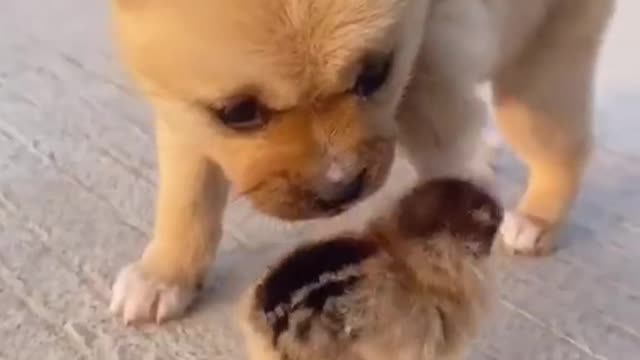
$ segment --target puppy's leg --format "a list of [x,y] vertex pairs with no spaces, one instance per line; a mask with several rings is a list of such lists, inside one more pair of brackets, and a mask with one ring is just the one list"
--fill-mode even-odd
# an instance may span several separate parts
[[507,216],[503,228],[503,238],[507,249],[513,253],[540,255],[552,251],[554,244],[552,233],[565,218],[578,192],[592,143],[592,98],[594,67],[611,4],[605,0],[579,2],[568,2],[555,8],[534,41],[516,61],[499,74],[493,85],[497,108],[498,126],[519,157],[527,164],[529,171],[528,187],[516,211]]
[[472,176],[480,180],[491,181],[493,173],[489,165],[491,158],[490,149],[482,139],[483,130],[488,120],[488,110],[479,93],[470,82],[450,79],[435,78],[433,74],[418,74],[414,76],[401,108],[398,121],[400,142],[421,179],[425,179],[441,176]]
[[154,238],[148,245],[139,261],[123,269],[114,284],[111,307],[112,312],[121,314],[127,323],[137,321],[154,320],[158,322],[181,315],[194,298],[206,272],[207,267],[215,253],[221,234],[221,224],[222,212],[226,201],[227,183],[219,169],[207,159],[199,154],[198,149],[182,142],[166,128],[162,121],[157,122],[157,147],[158,151],[160,179]]

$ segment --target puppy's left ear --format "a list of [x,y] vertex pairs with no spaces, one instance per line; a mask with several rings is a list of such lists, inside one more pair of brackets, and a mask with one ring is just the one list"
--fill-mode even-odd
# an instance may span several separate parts
[[489,254],[503,217],[503,208],[497,199],[479,186],[469,181],[452,178],[442,178],[428,181],[418,186],[401,200],[397,209],[399,230],[410,236],[427,237],[438,234],[448,234],[452,236],[454,241],[461,241],[474,255],[481,256]]

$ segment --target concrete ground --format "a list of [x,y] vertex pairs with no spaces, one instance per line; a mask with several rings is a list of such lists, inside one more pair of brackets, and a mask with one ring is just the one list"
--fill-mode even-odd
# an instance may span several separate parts
[[[239,291],[294,238],[310,233],[318,224],[290,227],[265,220],[237,202],[228,213],[226,235],[201,302],[185,320],[160,327],[126,328],[106,312],[110,285],[119,268],[139,255],[149,234],[155,183],[153,144],[148,108],[133,94],[115,59],[108,37],[106,1],[66,0],[1,0],[0,5],[0,359],[23,360],[44,359],[244,359],[230,311]],[[587,183],[564,237],[561,249],[555,256],[543,259],[505,259],[505,270],[501,276],[502,300],[492,326],[479,343],[472,359],[535,359],[640,360],[640,140],[640,49],[638,40],[640,5],[637,0],[621,0],[601,63],[597,113],[600,144],[587,177]],[[524,170],[506,150],[500,156],[499,174],[509,201],[522,189]],[[393,176],[405,177],[401,166]]]

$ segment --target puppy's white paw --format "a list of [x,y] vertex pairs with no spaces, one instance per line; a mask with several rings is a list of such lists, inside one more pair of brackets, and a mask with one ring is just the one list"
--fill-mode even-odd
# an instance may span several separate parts
[[113,314],[121,316],[126,324],[141,322],[155,321],[159,323],[182,315],[194,299],[197,293],[196,289],[189,289],[173,285],[169,285],[153,279],[143,273],[139,264],[131,264],[121,270],[113,286],[110,310]]
[[554,250],[554,245],[551,234],[549,232],[549,225],[540,220],[537,220],[523,214],[514,211],[506,213],[500,230],[505,250],[513,255],[521,255],[540,256],[548,254]]

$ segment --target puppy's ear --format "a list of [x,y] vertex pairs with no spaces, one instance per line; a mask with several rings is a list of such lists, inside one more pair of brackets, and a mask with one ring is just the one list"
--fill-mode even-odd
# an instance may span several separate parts
[[417,186],[408,194],[401,199],[396,210],[398,228],[404,235],[414,237],[427,237],[441,233],[452,235],[454,241],[461,241],[474,255],[481,256],[489,253],[503,217],[503,208],[495,198],[486,191],[471,182],[463,180],[450,178],[443,178],[428,181]]

